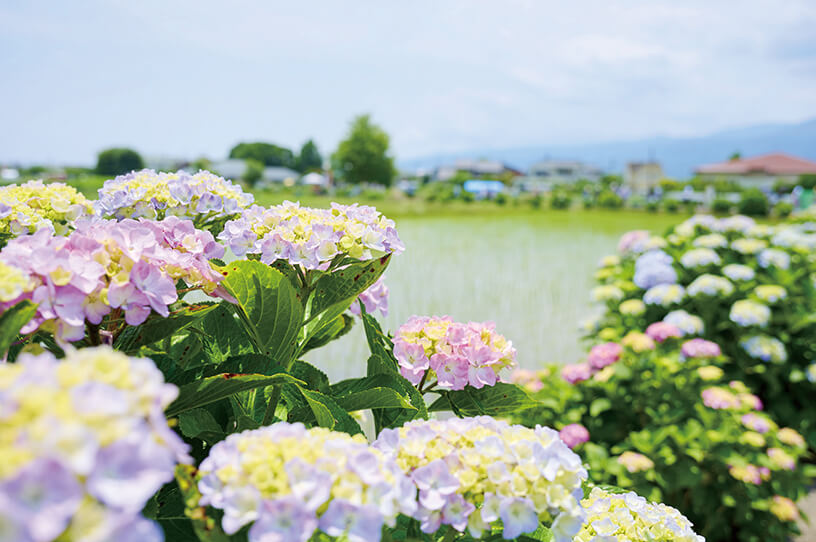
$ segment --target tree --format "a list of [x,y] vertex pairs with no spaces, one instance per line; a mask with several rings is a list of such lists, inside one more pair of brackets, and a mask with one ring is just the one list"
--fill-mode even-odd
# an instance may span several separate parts
[[388,134],[380,127],[372,123],[369,115],[360,115],[353,120],[346,139],[341,142],[332,157],[332,164],[339,177],[349,183],[358,183],[367,182],[390,185],[395,176],[394,158],[388,154],[390,140]]
[[252,142],[248,143],[240,143],[230,150],[229,158],[235,159],[256,160],[267,166],[280,166],[294,169],[297,165],[295,155],[290,149],[269,143],[261,142]]
[[246,162],[246,169],[243,175],[243,179],[249,186],[253,186],[263,177],[264,164],[258,160],[248,159]]
[[112,148],[101,151],[98,156],[96,172],[101,175],[118,175],[128,173],[135,170],[140,170],[144,168],[144,163],[141,156],[134,150],[126,148]]
[[741,159],[741,152],[737,151],[736,151],[732,153],[729,158],[729,161],[736,161]]
[[323,159],[314,141],[310,139],[311,140],[306,141],[301,148],[297,161],[297,167],[298,171],[303,172],[313,171],[322,169]]

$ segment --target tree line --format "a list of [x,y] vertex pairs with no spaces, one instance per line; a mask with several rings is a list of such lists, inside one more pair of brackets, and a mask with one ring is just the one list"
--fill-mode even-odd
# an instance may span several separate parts
[[[264,167],[285,167],[301,173],[320,172],[329,168],[338,180],[352,184],[369,183],[391,185],[396,175],[394,158],[390,151],[390,137],[383,129],[372,121],[370,115],[364,114],[354,118],[345,137],[330,156],[328,168],[324,168],[324,159],[316,143],[311,138],[303,144],[297,154],[292,149],[272,143],[260,141],[239,143],[230,150],[228,158],[246,160],[247,168],[244,174],[244,180],[251,185],[261,179]],[[117,175],[144,168],[144,160],[137,151],[127,148],[112,148],[101,151],[98,155],[96,173],[103,175]]]

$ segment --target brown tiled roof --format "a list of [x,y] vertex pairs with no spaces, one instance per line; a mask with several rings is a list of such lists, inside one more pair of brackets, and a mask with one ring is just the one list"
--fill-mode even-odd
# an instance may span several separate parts
[[811,161],[781,153],[771,153],[750,158],[738,159],[719,163],[703,165],[695,169],[696,173],[709,174],[750,174],[755,173],[771,175],[797,175],[811,173],[816,174],[816,162]]

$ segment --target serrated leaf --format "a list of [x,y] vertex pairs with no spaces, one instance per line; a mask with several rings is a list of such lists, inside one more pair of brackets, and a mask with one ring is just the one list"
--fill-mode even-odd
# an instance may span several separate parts
[[352,329],[354,322],[354,318],[348,314],[342,313],[309,339],[300,351],[300,355],[312,350],[323,346],[347,334]]
[[302,324],[303,314],[303,307],[293,286],[280,272],[258,261],[236,261],[221,270],[226,277],[222,284],[237,300],[236,309],[246,332],[257,352],[274,358],[284,365],[288,363],[295,349],[298,333]]
[[138,352],[140,347],[153,344],[172,336],[202,319],[211,311],[219,305],[213,304],[197,304],[183,307],[166,318],[153,314],[143,323],[137,326],[126,327],[113,344],[115,349],[132,354]]
[[240,320],[231,304],[224,301],[204,318],[199,326],[203,334],[203,348],[210,363],[218,363],[232,357],[253,352],[253,348],[248,335],[243,328]]
[[498,383],[494,386],[488,386],[478,389],[468,386],[463,390],[442,392],[442,396],[427,409],[432,412],[451,410],[458,416],[473,416],[482,415],[499,416],[517,412],[524,409],[533,407],[539,404],[524,390],[515,384],[503,383]]
[[330,388],[328,376],[318,368],[302,360],[298,360],[292,366],[289,371],[291,375],[306,383],[306,388],[326,394],[330,394]]
[[21,328],[31,320],[36,314],[37,305],[28,300],[24,300],[4,310],[0,316],[0,359],[3,359],[11,346],[17,338]]
[[180,387],[178,398],[168,406],[165,413],[169,418],[189,410],[207,405],[243,391],[279,384],[288,383],[302,384],[304,383],[285,373],[279,373],[270,375],[256,374],[238,374],[227,373],[203,378]]
[[342,408],[330,397],[318,392],[300,388],[300,392],[308,404],[319,426],[340,431],[346,432],[352,435],[362,433],[362,430],[357,422]]
[[342,408],[349,412],[370,409],[380,409],[399,408],[413,410],[417,410],[409,401],[409,400],[392,388],[377,387],[365,390],[334,397],[337,404]]
[[190,438],[197,438],[209,443],[214,443],[222,440],[225,436],[223,429],[217,422],[210,412],[202,408],[196,408],[179,414],[179,427],[183,435]]

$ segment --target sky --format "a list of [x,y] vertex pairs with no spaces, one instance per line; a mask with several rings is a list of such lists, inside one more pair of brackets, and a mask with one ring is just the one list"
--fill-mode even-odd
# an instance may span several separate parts
[[131,146],[147,156],[221,159],[239,141],[262,140],[296,148],[312,137],[325,153],[334,149],[356,114],[367,113],[391,135],[393,153],[400,159],[472,149],[609,141],[664,135],[686,137],[755,124],[797,122],[816,117],[816,3],[812,0],[683,0],[557,0],[274,1],[270,0],[84,0],[70,1],[2,0],[0,7],[0,162],[93,164],[97,151],[110,146]]

